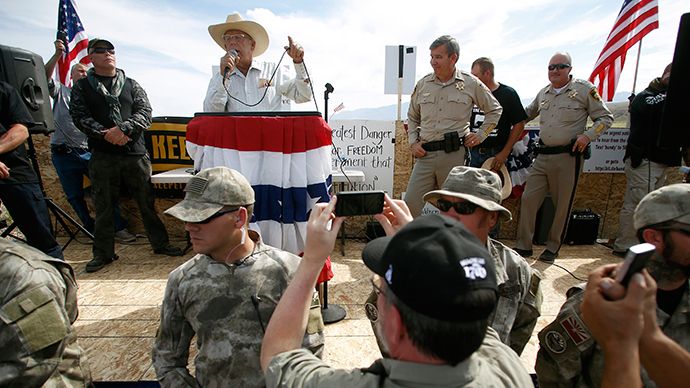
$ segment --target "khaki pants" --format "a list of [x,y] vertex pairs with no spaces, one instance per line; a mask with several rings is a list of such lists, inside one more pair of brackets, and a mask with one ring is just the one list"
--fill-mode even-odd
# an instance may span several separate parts
[[[559,251],[571,209],[578,178],[582,168],[582,156],[573,157],[568,153],[560,154],[542,154],[538,156],[530,171],[522,197],[516,247],[520,249],[531,250],[535,228],[537,212],[541,206],[548,192],[551,192],[555,208],[554,220],[549,233],[546,248],[554,253]],[[577,158],[580,158],[580,163],[577,163]]]
[[631,165],[631,160],[629,157],[625,162],[626,186],[625,200],[623,209],[620,214],[619,227],[617,238],[614,244],[614,250],[619,251],[625,251],[632,246],[639,243],[633,223],[633,219],[634,211],[637,205],[646,194],[663,186],[665,182],[666,178],[667,165],[649,161],[648,159],[644,159],[639,167],[633,168]]
[[442,185],[452,168],[456,166],[465,165],[465,147],[461,147],[458,151],[447,153],[443,151],[428,151],[425,156],[417,159],[413,168],[404,199],[408,206],[413,217],[419,217],[424,204],[422,199],[424,195]]

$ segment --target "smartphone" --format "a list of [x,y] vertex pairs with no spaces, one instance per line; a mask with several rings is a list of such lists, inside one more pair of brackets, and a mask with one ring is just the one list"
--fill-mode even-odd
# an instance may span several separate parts
[[624,263],[615,275],[615,280],[626,288],[631,278],[634,274],[639,272],[646,267],[656,249],[655,246],[649,243],[642,243],[630,247],[626,254]]
[[377,191],[360,191],[340,192],[336,194],[337,200],[335,211],[336,216],[344,216],[363,215],[378,214],[383,211],[384,201],[384,191],[379,190]]

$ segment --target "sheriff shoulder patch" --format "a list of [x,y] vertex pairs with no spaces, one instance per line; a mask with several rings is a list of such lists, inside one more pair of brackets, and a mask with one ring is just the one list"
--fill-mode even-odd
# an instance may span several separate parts
[[592,98],[598,101],[602,101],[601,100],[600,96],[596,88],[592,88],[589,93]]

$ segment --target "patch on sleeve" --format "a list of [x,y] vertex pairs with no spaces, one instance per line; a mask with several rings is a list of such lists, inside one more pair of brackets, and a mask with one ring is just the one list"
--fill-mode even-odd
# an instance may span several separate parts
[[550,351],[554,353],[559,354],[563,353],[567,348],[567,343],[565,339],[559,332],[555,331],[549,331],[545,336],[545,345]]
[[417,85],[415,85],[415,87],[412,93],[411,98],[414,97],[417,91]]
[[596,88],[592,88],[589,93],[591,97],[597,101],[601,101],[601,98]]
[[591,336],[588,331],[585,325],[577,315],[572,314],[567,316],[562,320],[560,320],[560,325],[564,328],[566,333],[578,347],[584,343],[591,338]]
[[486,91],[490,93],[491,93],[491,91],[484,83],[480,81],[479,83],[482,88]]

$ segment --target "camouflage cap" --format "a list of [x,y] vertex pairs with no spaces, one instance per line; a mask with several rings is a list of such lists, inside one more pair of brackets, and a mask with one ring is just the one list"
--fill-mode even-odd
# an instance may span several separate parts
[[456,166],[451,171],[442,186],[440,190],[434,190],[424,195],[423,200],[436,206],[436,202],[443,195],[465,199],[489,211],[499,211],[499,220],[504,221],[508,221],[513,218],[509,210],[500,205],[502,196],[502,185],[500,177],[495,173],[489,170],[465,166]]
[[184,200],[167,210],[165,214],[175,217],[185,222],[197,222],[205,220],[226,206],[241,206],[252,205],[255,201],[254,190],[246,178],[236,170],[226,167],[215,167],[203,170],[189,180],[184,190],[186,194]]
[[636,209],[634,215],[634,226],[636,230],[652,225],[668,221],[674,221],[687,224],[690,224],[690,184],[679,183],[663,187],[648,194],[641,200]]

